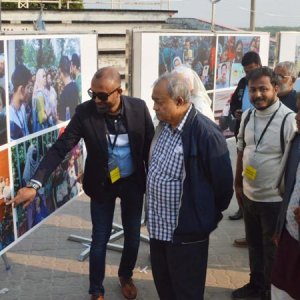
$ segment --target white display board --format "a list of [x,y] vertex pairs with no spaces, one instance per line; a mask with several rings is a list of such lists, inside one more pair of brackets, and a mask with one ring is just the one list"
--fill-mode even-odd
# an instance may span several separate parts
[[299,76],[300,72],[300,32],[280,32],[279,39],[280,39],[279,56],[279,62],[288,61],[296,62],[295,63],[297,68],[298,78],[295,83],[294,85],[294,89],[298,92],[300,92],[300,80]]
[[0,37],[0,203],[0,255],[33,230],[51,214],[64,204],[78,195],[82,191],[81,187],[84,163],[84,155],[83,144],[79,143],[67,156],[50,177],[30,206],[26,210],[19,206],[15,209],[5,203],[15,194],[17,190],[25,185],[33,174],[41,159],[63,131],[74,112],[77,105],[89,98],[87,93],[92,78],[97,69],[97,33],[88,34],[56,34],[10,35]]
[[[269,34],[260,32],[254,33],[243,33],[229,32],[215,33],[194,31],[192,32],[184,32],[164,31],[156,32],[134,31],[133,36],[133,96],[141,98],[145,100],[152,116],[154,117],[153,105],[151,97],[153,84],[160,75],[165,72],[171,72],[178,63],[194,70],[199,76],[214,101],[216,91],[233,91],[240,78],[244,76],[243,69],[241,65],[241,58],[247,51],[255,51],[259,53],[263,65],[268,65],[269,41]],[[217,110],[216,117],[220,116],[220,105],[215,105],[213,100],[213,111]]]

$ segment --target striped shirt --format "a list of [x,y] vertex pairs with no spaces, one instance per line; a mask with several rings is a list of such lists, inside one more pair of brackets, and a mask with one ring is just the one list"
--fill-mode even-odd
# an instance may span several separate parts
[[183,127],[192,108],[192,104],[184,117],[178,126],[173,130],[170,125],[165,124],[154,148],[149,167],[147,179],[147,194],[148,228],[149,234],[151,238],[163,241],[171,241],[173,233],[177,225],[177,219],[179,210],[182,191],[183,169],[183,164],[184,160],[182,140],[181,136]]

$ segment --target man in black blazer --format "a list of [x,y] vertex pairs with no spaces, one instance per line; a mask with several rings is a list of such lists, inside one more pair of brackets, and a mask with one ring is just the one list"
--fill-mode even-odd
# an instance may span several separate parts
[[15,198],[10,202],[16,205],[22,203],[25,208],[33,201],[37,191],[73,147],[83,138],[85,142],[87,153],[83,183],[84,192],[91,198],[91,216],[93,228],[90,256],[90,286],[89,291],[92,300],[104,300],[104,289],[103,284],[105,269],[106,246],[110,236],[116,197],[121,198],[122,222],[124,229],[124,247],[118,273],[122,292],[126,299],[136,299],[137,291],[131,278],[133,269],[135,265],[139,246],[140,226],[148,156],[149,148],[154,132],[152,121],[146,105],[142,100],[122,95],[120,75],[116,69],[111,67],[105,67],[96,72],[91,82],[91,87],[88,92],[92,99],[77,106],[75,113],[62,135],[52,147],[41,162],[34,175],[25,188],[20,189]]

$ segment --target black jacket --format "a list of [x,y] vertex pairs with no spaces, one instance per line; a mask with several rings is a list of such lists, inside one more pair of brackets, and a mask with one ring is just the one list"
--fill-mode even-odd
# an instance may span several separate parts
[[[242,109],[242,101],[246,86],[247,86],[248,82],[245,76],[242,78],[241,78],[237,86],[237,87],[231,97],[230,106],[230,112],[234,117],[236,109]],[[235,136],[237,136],[239,130],[240,124],[240,120],[236,120],[235,124],[234,131]]]
[[[83,138],[86,146],[87,152],[83,183],[83,188],[86,194],[93,199],[102,200],[105,196],[106,184],[108,176],[108,148],[105,130],[105,122],[104,115],[97,113],[95,101],[91,100],[77,106],[75,114],[61,136],[45,155],[33,177],[36,180],[43,183],[65,157],[68,152]],[[145,190],[146,170],[150,145],[154,132],[153,124],[147,106],[143,100],[131,97],[121,96],[126,121],[128,129],[128,133],[132,156],[136,172],[137,183]]]
[[[218,223],[222,218],[222,213],[229,205],[233,192],[233,177],[230,158],[226,142],[222,133],[216,124],[200,113],[193,107],[189,114],[183,129],[182,138],[184,158],[183,179],[183,188],[178,215],[176,228],[173,235],[172,243],[188,243],[206,239],[212,231],[216,228]],[[163,123],[160,123],[153,139],[150,152],[150,159],[154,148],[162,129]]]

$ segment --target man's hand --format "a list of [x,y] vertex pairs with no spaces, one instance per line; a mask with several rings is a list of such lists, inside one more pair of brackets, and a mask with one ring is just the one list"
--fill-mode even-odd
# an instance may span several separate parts
[[300,206],[299,206],[294,210],[295,218],[296,222],[300,225]]
[[240,121],[241,119],[242,114],[242,110],[240,109],[236,109],[234,112],[234,117],[238,120]]
[[23,207],[24,209],[28,207],[34,199],[37,193],[35,189],[33,188],[29,188],[25,187],[18,190],[17,194],[13,199],[8,202],[7,201],[7,205],[12,204],[14,205],[14,207],[22,203],[23,203]]
[[239,185],[236,184],[235,187],[235,192],[238,203],[240,207],[243,207],[243,187]]

